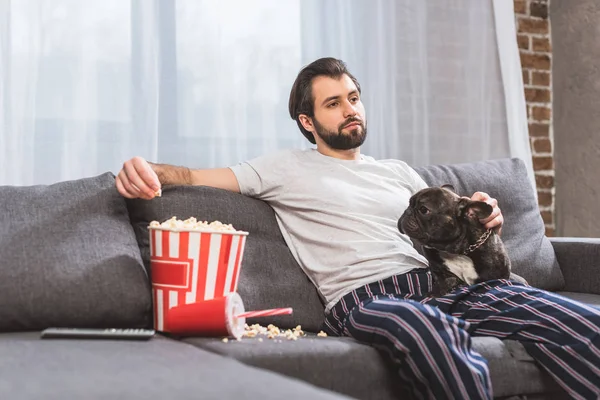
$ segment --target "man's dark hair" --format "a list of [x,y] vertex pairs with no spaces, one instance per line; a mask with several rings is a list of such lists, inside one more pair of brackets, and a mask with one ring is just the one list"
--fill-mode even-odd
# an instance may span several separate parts
[[340,78],[345,74],[352,80],[360,95],[361,91],[360,85],[354,76],[348,70],[345,63],[341,60],[329,57],[325,57],[315,61],[302,68],[297,77],[291,89],[289,100],[289,111],[291,118],[295,120],[302,133],[312,144],[316,144],[313,134],[305,129],[299,119],[299,115],[304,114],[312,118],[314,117],[314,100],[312,92],[312,83],[313,79],[319,76],[325,76],[336,79]]

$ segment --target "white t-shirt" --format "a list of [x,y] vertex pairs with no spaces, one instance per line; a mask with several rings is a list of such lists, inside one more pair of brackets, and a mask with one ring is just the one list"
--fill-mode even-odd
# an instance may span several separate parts
[[278,223],[287,244],[298,263],[317,288],[328,310],[344,295],[357,287],[397,274],[405,273],[415,268],[427,268],[427,260],[414,249],[409,238],[398,231],[397,222],[408,205],[409,199],[414,193],[427,186],[420,176],[404,162],[397,160],[377,160],[363,155],[360,160],[341,160],[323,155],[315,149],[303,150],[287,150],[254,159],[231,167],[238,180],[242,194],[265,201],[274,209]]

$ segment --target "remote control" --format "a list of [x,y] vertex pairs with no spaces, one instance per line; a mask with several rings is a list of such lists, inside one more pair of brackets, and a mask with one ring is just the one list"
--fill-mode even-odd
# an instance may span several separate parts
[[108,340],[112,339],[123,340],[150,340],[154,335],[156,331],[149,329],[114,329],[116,328],[102,329],[74,328],[48,328],[42,331],[41,336],[42,339],[58,339],[62,338],[83,339],[103,339]]

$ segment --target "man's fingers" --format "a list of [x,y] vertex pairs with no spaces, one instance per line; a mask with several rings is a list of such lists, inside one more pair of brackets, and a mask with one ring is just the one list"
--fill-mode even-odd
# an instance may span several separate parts
[[120,174],[116,176],[116,186],[119,193],[124,197],[131,199],[136,197],[128,192],[125,188],[123,184],[119,175],[121,175]]
[[159,180],[157,175],[150,165],[147,161],[140,157],[133,157],[132,161],[136,170],[141,178],[149,187],[154,194],[161,188]]
[[502,228],[504,220],[501,210],[498,205],[497,199],[490,197],[490,195],[484,192],[476,192],[472,195],[471,200],[476,201],[483,201],[490,205],[493,209],[491,214],[487,218],[480,220],[486,229],[494,229],[500,235]]
[[503,223],[503,216],[501,215],[484,225],[485,229],[491,229],[495,230],[498,234],[500,234],[502,229]]
[[149,199],[153,198],[155,194],[155,190],[152,190],[145,181],[140,175],[139,172],[144,171],[145,165],[144,167],[145,162],[132,162],[136,159],[124,163],[123,170],[124,171],[130,184],[135,186],[135,188],[139,193],[139,197],[141,197]]
[[471,200],[476,201],[486,201],[491,198],[490,197],[487,193],[483,192],[476,192],[472,195]]
[[[137,198],[143,196],[135,186],[131,184],[124,169],[122,169],[117,176],[118,180],[117,181],[117,185],[120,184],[123,189],[122,195],[129,198]],[[116,187],[119,188],[119,186]]]
[[480,220],[483,224],[487,224],[492,221],[502,216],[501,213],[501,211],[499,207],[495,207],[492,212],[487,218]]
[[481,221],[486,229],[494,229],[499,235],[503,224],[503,216],[499,207],[496,207],[491,215],[487,218]]
[[135,198],[152,199],[160,194],[161,185],[157,175],[148,162],[141,157],[135,157],[124,163],[116,178],[116,186],[119,193],[123,196],[130,199]]
[[484,192],[475,192],[471,198],[471,200],[476,201],[483,201],[487,203],[493,207],[496,207],[498,204],[497,199],[490,197],[490,195]]
[[491,221],[495,219],[499,216],[501,216],[501,212],[500,208],[496,206],[495,208],[494,206],[492,212],[487,218],[479,220],[484,224],[486,224]]
[[129,196],[124,196],[130,198],[142,198],[147,200],[152,199],[155,195],[150,196],[145,193],[139,189],[136,185],[130,182],[128,177],[124,169],[122,169],[119,174],[120,181],[125,191]]

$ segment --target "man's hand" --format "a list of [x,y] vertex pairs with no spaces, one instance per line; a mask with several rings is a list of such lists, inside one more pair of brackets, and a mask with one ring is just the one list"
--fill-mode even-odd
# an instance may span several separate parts
[[116,177],[116,186],[119,193],[126,198],[140,198],[149,200],[154,198],[161,189],[161,184],[157,175],[148,162],[141,157],[135,157],[123,163],[123,167]]
[[476,201],[483,201],[489,204],[493,209],[492,214],[487,218],[479,221],[488,229],[494,229],[500,236],[502,227],[504,221],[502,213],[495,198],[491,198],[487,193],[481,192],[475,192],[471,198],[471,200]]

